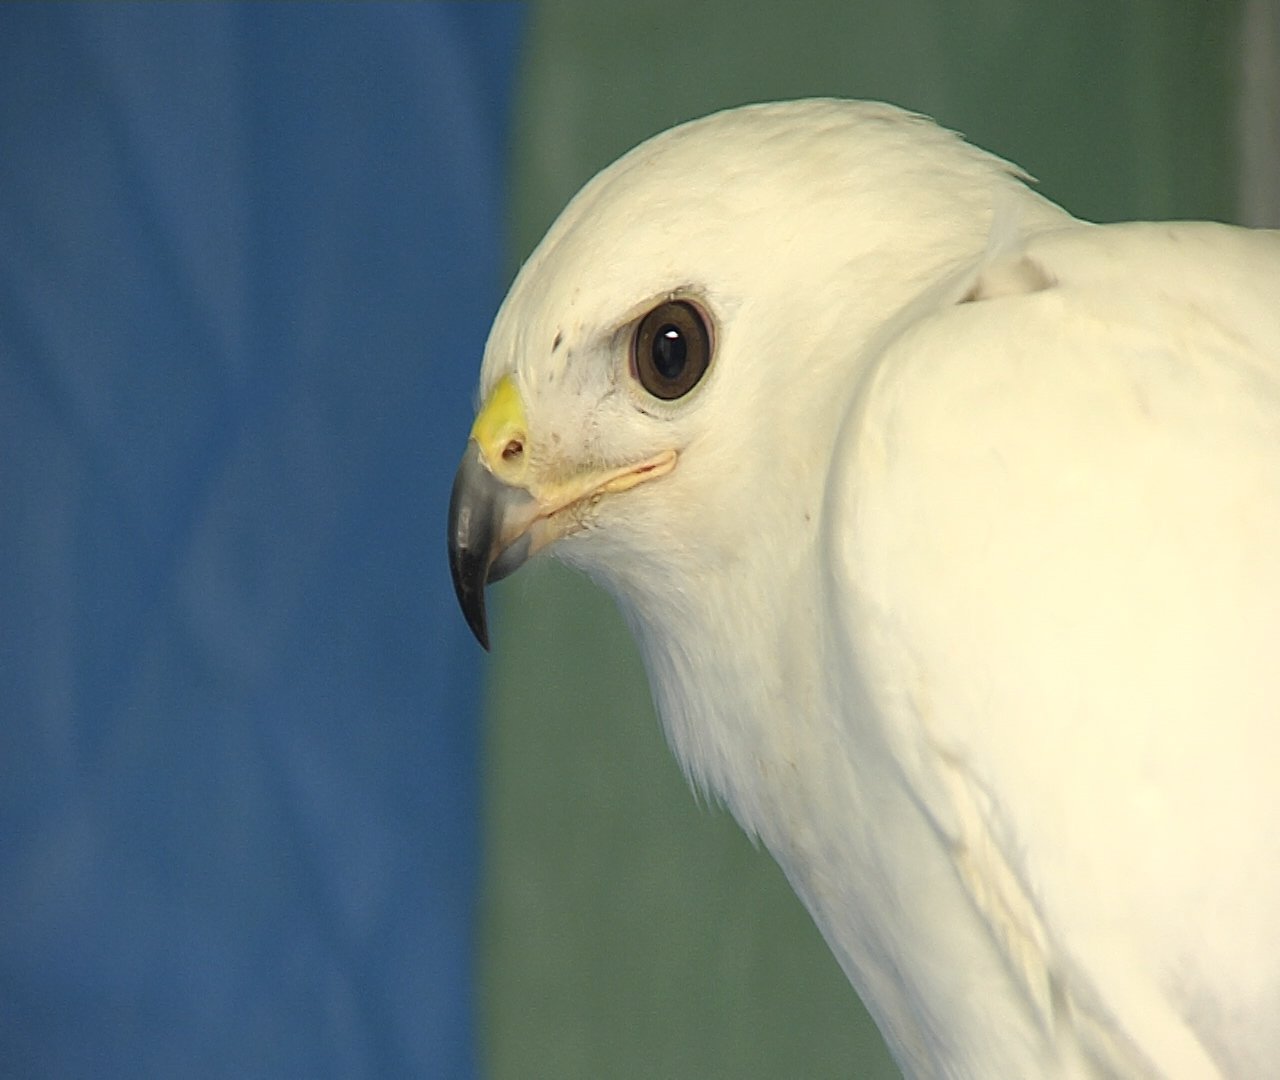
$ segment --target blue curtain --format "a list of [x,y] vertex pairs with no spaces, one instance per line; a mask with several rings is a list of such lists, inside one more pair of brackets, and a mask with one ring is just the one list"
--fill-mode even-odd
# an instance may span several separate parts
[[478,652],[455,611],[443,556],[443,516],[452,469],[464,441],[483,336],[501,292],[504,146],[522,12],[518,5],[31,5],[0,8],[0,1075],[31,1077],[464,1077],[473,1071],[471,953],[477,862]]

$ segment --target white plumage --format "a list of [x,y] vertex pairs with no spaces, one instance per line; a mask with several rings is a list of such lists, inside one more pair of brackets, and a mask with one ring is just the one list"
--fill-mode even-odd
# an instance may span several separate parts
[[[1280,236],[1209,224],[1084,225],[1030,190],[1015,170],[922,119],[883,105],[814,100],[734,110],[672,130],[633,150],[579,193],[523,268],[498,316],[485,354],[482,410],[453,498],[450,545],[460,600],[483,637],[483,586],[547,543],[610,589],[635,629],[669,741],[693,781],[715,793],[776,857],[876,1020],[905,1073],[917,1077],[1280,1076],[1280,450]],[[683,387],[698,341],[688,310],[708,324],[708,368]]]

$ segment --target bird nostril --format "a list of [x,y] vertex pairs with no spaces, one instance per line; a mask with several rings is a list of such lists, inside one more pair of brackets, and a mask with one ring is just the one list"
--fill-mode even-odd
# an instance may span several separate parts
[[507,442],[502,451],[502,459],[509,461],[518,457],[523,453],[524,445],[522,440],[513,438]]

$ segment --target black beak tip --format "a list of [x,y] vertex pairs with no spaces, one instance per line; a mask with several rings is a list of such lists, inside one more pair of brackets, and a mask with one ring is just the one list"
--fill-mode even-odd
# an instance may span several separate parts
[[490,648],[485,601],[485,589],[487,570],[484,558],[467,549],[451,544],[450,549],[450,568],[456,597],[468,626],[479,643],[487,652]]
[[489,639],[483,588],[465,597],[460,591],[459,598],[467,624],[478,642],[485,651],[490,651],[490,643]]
[[499,580],[517,569],[529,557],[531,538],[525,533],[504,546],[500,541],[505,523],[514,513],[518,521],[527,516],[534,499],[524,488],[514,487],[494,477],[483,463],[478,446],[471,440],[456,474],[451,494],[448,516],[448,549],[450,570],[456,596],[468,625],[482,648],[489,650],[485,595],[486,585]]
[[448,516],[448,559],[455,594],[468,626],[481,646],[488,652],[489,641],[484,593],[488,578],[493,542],[492,498],[488,491],[488,475],[481,465],[478,448],[471,442],[456,475],[450,497]]

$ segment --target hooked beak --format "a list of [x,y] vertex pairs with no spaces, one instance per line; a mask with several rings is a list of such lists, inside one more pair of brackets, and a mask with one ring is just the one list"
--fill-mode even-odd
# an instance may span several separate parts
[[448,522],[449,563],[455,592],[469,627],[485,650],[489,648],[484,587],[511,574],[538,551],[580,525],[580,516],[564,512],[590,499],[625,490],[672,471],[678,458],[675,450],[666,450],[649,459],[619,468],[581,472],[558,482],[542,483],[531,475],[527,449],[528,437],[522,401],[509,375],[498,382],[477,417],[451,492]]
[[479,642],[485,649],[489,648],[484,593],[486,584],[499,580],[516,570],[531,554],[531,536],[527,530],[536,518],[536,501],[529,491],[505,482],[493,474],[485,464],[480,446],[473,437],[469,442],[455,477],[450,498],[448,529],[449,563],[455,591],[466,621]]

